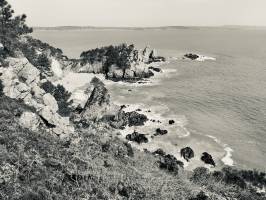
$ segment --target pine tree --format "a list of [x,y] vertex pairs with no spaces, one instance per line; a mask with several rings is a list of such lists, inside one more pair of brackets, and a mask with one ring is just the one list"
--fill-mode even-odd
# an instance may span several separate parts
[[19,36],[32,32],[32,28],[29,28],[25,23],[26,19],[26,15],[24,14],[20,16],[13,16],[14,12],[14,11],[11,6],[6,0],[0,0],[0,41],[4,46],[6,51],[9,53],[13,51],[17,48]]

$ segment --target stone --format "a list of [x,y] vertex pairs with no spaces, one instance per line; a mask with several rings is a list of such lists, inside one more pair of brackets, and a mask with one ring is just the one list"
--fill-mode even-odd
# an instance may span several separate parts
[[182,157],[187,161],[188,161],[192,158],[194,157],[194,151],[189,147],[184,147],[186,148],[182,148],[180,152],[181,156]]
[[155,155],[165,156],[166,154],[162,149],[158,149],[152,153]]
[[169,120],[169,125],[171,125],[175,123],[175,121],[173,120]]
[[39,82],[40,80],[40,71],[35,67],[28,62],[24,65],[24,66],[18,73],[18,77],[24,79],[27,84],[31,84],[33,82]]
[[163,135],[167,134],[169,132],[167,130],[163,130],[159,128],[157,129],[156,130],[156,134],[155,132],[154,136]]
[[160,68],[156,67],[149,67],[148,69],[152,70],[156,72],[162,72],[162,70]]
[[19,124],[23,127],[31,130],[34,131],[38,130],[38,128],[40,124],[40,120],[38,116],[34,113],[30,112],[24,112],[21,116],[19,120]]
[[108,92],[108,91],[104,85],[98,78],[94,78],[91,82],[94,86],[94,88],[81,113],[81,117],[86,120],[98,120],[104,116],[105,115],[107,115],[111,105],[110,102],[110,96]]
[[126,137],[127,140],[137,142],[139,144],[144,143],[148,143],[148,141],[147,137],[143,134],[137,133],[139,132],[134,131],[132,134],[128,134]]
[[187,58],[192,59],[190,60],[195,60],[199,58],[199,55],[190,53],[189,54],[185,54],[184,57]]
[[148,119],[146,115],[138,113],[139,112],[132,111],[134,112],[130,112],[126,113],[126,117],[128,121],[128,125],[131,126],[143,126]]
[[206,164],[207,164],[211,165],[215,167],[216,165],[212,157],[209,153],[205,152],[203,154],[202,152],[201,160]]
[[55,98],[49,93],[45,93],[47,94],[43,95],[43,99],[44,105],[48,106],[49,107],[50,107],[53,112],[57,112],[58,110],[58,104]]

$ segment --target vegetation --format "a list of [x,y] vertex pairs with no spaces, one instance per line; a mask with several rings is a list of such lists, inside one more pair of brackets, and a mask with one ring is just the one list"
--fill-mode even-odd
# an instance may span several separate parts
[[3,96],[3,91],[4,87],[1,80],[0,81],[0,96]]
[[18,49],[20,36],[32,32],[32,29],[28,27],[25,23],[26,17],[26,15],[24,14],[20,16],[13,16],[14,11],[11,7],[6,0],[0,0],[0,43],[2,43],[4,47],[4,54],[1,55],[3,56],[10,55],[14,55],[14,50]]
[[70,100],[71,94],[71,93],[67,91],[64,87],[64,86],[57,84],[59,85],[55,86],[49,81],[45,81],[41,86],[41,88],[45,90],[46,93],[49,93],[54,96],[58,104],[58,113],[62,116],[69,116],[72,111],[73,111],[71,107],[72,101]]
[[[136,200],[145,199],[179,199],[202,200],[227,198],[232,199],[262,200],[265,197],[259,195],[249,187],[239,188],[237,181],[229,184],[216,177],[222,177],[216,172],[211,173],[206,168],[196,169],[191,176],[184,171],[177,168],[176,162],[174,158],[168,161],[167,159],[173,157],[169,155],[162,161],[160,156],[155,156],[149,152],[143,153],[133,149],[130,144],[123,142],[119,139],[111,136],[112,134],[111,130],[95,130],[93,126],[88,129],[75,129],[78,133],[78,143],[73,143],[70,141],[63,141],[51,134],[44,132],[32,132],[21,127],[17,122],[22,113],[26,111],[36,112],[33,109],[16,100],[3,96],[0,99],[0,122],[0,199],[11,200],[18,200],[23,199],[27,200],[40,199],[46,200],[81,199],[93,199],[97,200],[106,199],[132,199]],[[254,174],[245,180],[256,180],[261,183],[263,173],[258,180]],[[229,173],[236,174],[234,170]],[[222,171],[224,177],[226,171]]]
[[126,69],[130,67],[132,53],[136,53],[134,49],[134,45],[120,44],[122,45],[115,46],[111,45],[106,47],[98,48],[84,52],[82,52],[80,56],[83,64],[84,64],[88,63],[93,64],[97,62],[102,62],[104,67],[104,71],[106,75],[107,74],[110,66],[115,65],[120,68],[125,72]]

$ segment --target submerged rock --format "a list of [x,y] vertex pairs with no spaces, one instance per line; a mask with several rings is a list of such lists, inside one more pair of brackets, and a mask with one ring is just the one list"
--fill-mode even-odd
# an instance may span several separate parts
[[182,149],[181,149],[180,153],[182,158],[183,157],[186,161],[188,161],[192,158],[194,157],[194,152],[190,147],[186,147]]
[[212,165],[215,167],[216,165],[211,155],[206,152],[204,152],[201,157],[201,159],[204,163]]
[[139,144],[144,143],[148,143],[148,141],[147,137],[143,134],[141,134],[135,131],[136,132],[131,133],[133,134],[128,134],[126,137],[127,140],[137,142]]
[[167,130],[163,130],[159,128],[157,129],[156,130],[156,134],[155,132],[154,136],[163,135],[167,134],[169,132]]

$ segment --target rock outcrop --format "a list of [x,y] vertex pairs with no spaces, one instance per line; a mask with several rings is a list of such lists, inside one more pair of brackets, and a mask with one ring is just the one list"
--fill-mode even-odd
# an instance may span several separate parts
[[19,120],[19,124],[24,127],[33,131],[39,130],[38,129],[41,122],[40,118],[34,113],[30,112],[24,112],[21,116]]
[[[104,115],[108,115],[111,108],[110,100],[110,96],[108,92],[108,91],[104,85],[99,79],[95,77],[91,82],[92,86],[93,84],[93,89],[81,113],[81,118],[89,121],[91,120],[93,121],[101,119]],[[113,114],[112,112],[109,113]]]
[[186,161],[188,161],[192,158],[194,157],[194,152],[190,147],[186,147],[182,149],[181,149],[180,153],[182,158],[183,157]]
[[163,130],[159,128],[157,129],[156,130],[156,134],[155,132],[154,136],[165,135],[169,132],[167,130]]
[[139,132],[134,131],[132,134],[128,134],[126,137],[126,139],[130,141],[137,142],[139,144],[144,143],[148,143],[148,141],[147,137],[143,134],[137,133]]
[[[43,127],[45,130],[49,130],[61,137],[68,137],[74,133],[74,129],[70,122],[68,117],[63,117],[58,114],[58,106],[57,102],[54,97],[50,94],[45,92],[40,86],[42,82],[40,79],[41,71],[34,66],[25,58],[25,57],[21,56],[20,57],[12,58],[10,57],[5,60],[8,67],[0,67],[0,79],[2,82],[4,87],[3,92],[8,97],[20,100],[23,100],[25,104],[31,106],[35,108],[38,116],[33,113],[24,113],[20,119],[20,124],[26,128],[33,130]],[[52,125],[48,127],[47,125]]]
[[215,167],[216,165],[212,157],[209,153],[205,152],[203,154],[202,152],[201,160],[206,164],[207,164],[211,165]]
[[135,82],[145,78],[149,78],[154,75],[153,71],[158,72],[160,71],[160,68],[155,67],[151,67],[150,64],[156,62],[161,62],[165,61],[165,58],[157,56],[156,51],[146,47],[143,51],[135,49],[133,45],[128,45],[124,44],[119,46],[111,46],[105,47],[98,49],[94,49],[81,53],[81,59],[74,62],[71,68],[74,72],[93,73],[97,74],[101,73],[105,74],[106,78],[115,81],[120,81]]

